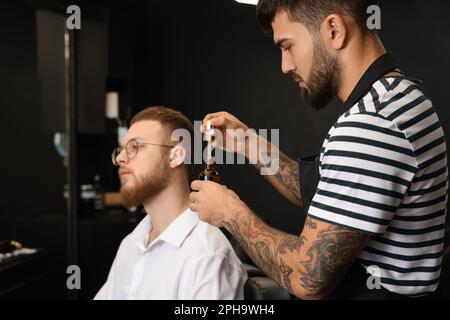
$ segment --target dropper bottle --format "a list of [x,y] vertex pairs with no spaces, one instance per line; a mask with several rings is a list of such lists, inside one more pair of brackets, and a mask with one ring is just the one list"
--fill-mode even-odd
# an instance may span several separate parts
[[206,166],[204,170],[199,173],[199,180],[210,181],[217,182],[215,183],[220,183],[220,177],[218,172],[214,167],[213,165],[214,161],[212,155],[213,146],[212,145],[212,139],[214,132],[214,130],[211,124],[210,120],[208,120],[205,132],[205,140],[207,140],[207,155]]

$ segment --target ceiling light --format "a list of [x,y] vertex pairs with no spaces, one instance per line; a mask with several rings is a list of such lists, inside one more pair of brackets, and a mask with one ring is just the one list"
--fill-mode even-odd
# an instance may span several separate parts
[[237,2],[247,4],[256,5],[258,1],[259,0],[234,0]]

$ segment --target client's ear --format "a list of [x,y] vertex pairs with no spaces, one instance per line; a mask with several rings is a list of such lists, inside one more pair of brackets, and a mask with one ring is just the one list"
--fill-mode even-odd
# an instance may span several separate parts
[[186,150],[181,146],[176,146],[170,150],[170,166],[171,168],[175,168],[181,165],[184,161],[186,157]]

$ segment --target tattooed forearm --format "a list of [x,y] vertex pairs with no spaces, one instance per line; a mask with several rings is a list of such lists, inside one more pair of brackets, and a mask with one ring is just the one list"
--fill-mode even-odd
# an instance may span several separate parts
[[299,165],[297,161],[293,160],[284,154],[285,153],[280,152],[280,169],[275,177],[286,189],[290,194],[291,198],[296,200],[300,202],[300,190],[299,169]]
[[258,218],[252,214],[237,220],[231,220],[224,222],[224,225],[232,235],[236,238],[255,264],[272,279],[288,290],[292,292],[290,280],[290,276],[293,270],[290,264],[282,259],[282,255],[292,251],[299,252],[302,241],[299,237],[283,233],[275,230],[267,226]]
[[320,222],[308,217],[305,223],[304,232],[299,236],[290,235],[270,227],[264,223],[254,214],[250,210],[246,214],[242,214],[224,222],[224,226],[230,231],[250,257],[267,275],[287,290],[303,298],[320,298],[329,293],[338,283],[367,241],[368,235],[342,227]]
[[334,225],[331,225],[328,229],[319,231],[317,238],[308,249],[306,253],[306,258],[300,262],[302,269],[300,278],[301,284],[308,291],[311,296],[327,294],[335,287],[344,275],[348,267],[354,260],[369,238],[367,234],[351,230],[347,228]]
[[280,258],[280,270],[282,277],[283,287],[285,287],[289,292],[293,292],[293,291],[290,280],[290,276],[293,272],[294,270],[287,264],[283,262],[282,258]]
[[277,252],[279,252],[283,254],[290,251],[299,253],[300,251],[301,245],[303,245],[306,238],[301,236],[300,240],[296,237],[289,237],[285,239],[282,239],[280,243],[277,248]]
[[[272,175],[267,175],[265,176],[268,181],[287,199],[292,203],[299,207],[303,206],[300,193],[299,170],[299,166],[298,162],[290,158],[284,154],[279,150],[279,169],[276,174]],[[260,165],[256,165],[256,168],[260,169]]]
[[317,224],[314,222],[313,221],[310,217],[307,217],[305,221],[304,226],[309,228],[310,229],[317,229]]

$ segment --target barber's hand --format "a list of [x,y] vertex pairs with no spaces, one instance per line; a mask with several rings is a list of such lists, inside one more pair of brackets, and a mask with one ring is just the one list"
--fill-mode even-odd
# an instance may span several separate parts
[[[205,133],[207,122],[209,120],[211,121],[211,125],[217,130],[219,130],[221,134],[223,139],[216,141],[214,146],[219,148],[228,152],[237,153],[241,154],[245,156],[247,151],[245,139],[239,139],[240,141],[236,142],[232,131],[227,133],[227,129],[236,130],[240,130],[245,133],[248,129],[248,127],[233,115],[227,112],[219,112],[206,115],[202,122],[201,128],[201,132]],[[227,145],[227,141],[235,141],[229,146]]]
[[191,203],[190,208],[198,213],[199,218],[204,221],[215,226],[222,227],[224,222],[236,215],[243,209],[247,207],[233,191],[224,186],[211,181],[206,181],[196,180],[191,183],[192,192],[190,194]]

